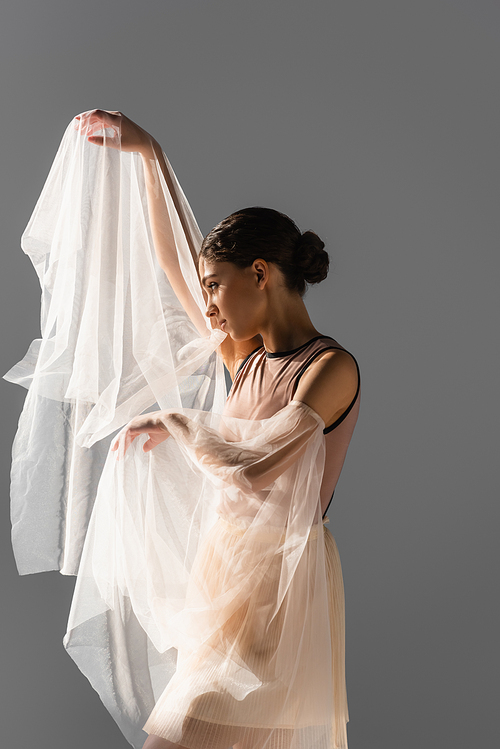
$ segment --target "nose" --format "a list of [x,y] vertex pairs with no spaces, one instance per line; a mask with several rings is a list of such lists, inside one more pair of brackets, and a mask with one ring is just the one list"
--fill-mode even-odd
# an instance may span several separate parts
[[209,318],[217,314],[218,313],[218,309],[215,304],[211,302],[207,304],[207,308],[205,312],[205,315]]

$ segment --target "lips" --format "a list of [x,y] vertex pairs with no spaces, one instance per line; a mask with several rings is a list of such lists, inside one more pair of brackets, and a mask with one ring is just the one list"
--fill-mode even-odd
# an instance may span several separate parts
[[219,324],[220,328],[224,331],[224,327],[226,322],[226,320],[222,320]]

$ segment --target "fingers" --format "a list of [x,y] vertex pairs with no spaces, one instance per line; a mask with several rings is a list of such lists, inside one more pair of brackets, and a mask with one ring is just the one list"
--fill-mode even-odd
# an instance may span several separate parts
[[142,432],[125,427],[118,435],[111,447],[111,451],[117,452],[116,460],[119,460],[123,457],[135,438]]
[[160,437],[157,435],[149,435],[145,429],[133,429],[125,427],[118,435],[114,443],[113,442],[110,450],[117,453],[116,460],[120,460],[125,454],[135,438],[141,434],[148,434],[148,440],[144,443],[143,448],[144,452],[149,452],[168,437],[168,434],[164,434]]
[[141,432],[131,429],[127,429],[124,433],[121,442],[121,446],[122,450],[121,455],[124,455],[134,440]]
[[86,121],[90,123],[105,123],[112,126],[117,125],[122,117],[122,112],[95,109],[77,115],[74,120],[82,121]]
[[106,146],[112,148],[116,150],[120,150],[120,140],[117,138],[113,138],[101,136],[88,136],[87,140],[89,143],[100,146]]
[[126,452],[136,437],[144,433],[148,438],[143,445],[144,452],[148,452],[168,438],[170,434],[162,423],[159,424],[149,416],[145,416],[136,418],[121,430],[114,441],[111,446],[111,451],[116,452],[116,456],[117,460],[124,456]]
[[[85,112],[78,115],[74,118],[74,127],[78,130],[81,135],[87,136],[87,139],[90,143],[101,146],[105,145],[116,149],[120,149],[120,143],[121,121],[122,115],[118,112],[109,112],[105,110],[90,110],[89,112]],[[101,132],[112,128],[113,136],[94,135],[97,132]]]
[[143,450],[144,452],[148,452],[152,450],[158,443],[155,441],[150,437],[144,444],[143,446]]

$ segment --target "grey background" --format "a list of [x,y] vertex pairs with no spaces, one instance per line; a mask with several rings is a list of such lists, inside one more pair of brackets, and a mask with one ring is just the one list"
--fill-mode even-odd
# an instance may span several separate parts
[[[204,232],[237,208],[258,204],[278,208],[323,237],[332,256],[332,275],[305,298],[316,327],[337,338],[357,356],[362,372],[362,411],[330,515],[343,564],[347,610],[347,665],[350,749],[486,748],[498,743],[498,365],[499,195],[498,114],[500,8],[494,0],[360,0],[284,2],[269,0],[140,0],[4,0],[0,14],[2,273],[1,303],[1,373],[21,358],[39,330],[39,291],[36,275],[18,245],[67,123],[78,112],[96,107],[121,110],[148,130],[164,145]],[[35,746],[41,749],[126,748],[126,742],[61,645],[74,580],[54,573],[19,578],[11,555],[8,507],[9,453],[25,392],[2,380],[1,480],[2,668],[2,745],[14,749]]]

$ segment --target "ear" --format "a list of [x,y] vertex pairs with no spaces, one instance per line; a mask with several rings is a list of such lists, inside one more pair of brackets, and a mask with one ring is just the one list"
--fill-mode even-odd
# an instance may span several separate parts
[[270,272],[269,265],[265,260],[259,258],[253,261],[252,266],[255,276],[257,282],[257,286],[261,289],[265,287],[269,279]]

